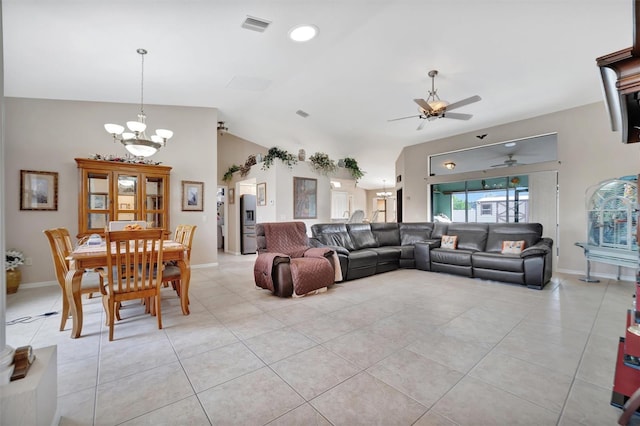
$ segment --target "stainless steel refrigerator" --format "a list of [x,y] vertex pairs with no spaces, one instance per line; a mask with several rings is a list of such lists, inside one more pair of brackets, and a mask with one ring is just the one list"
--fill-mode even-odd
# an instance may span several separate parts
[[240,197],[240,216],[241,238],[241,254],[249,254],[256,253],[257,248],[256,233],[255,224],[256,226],[256,195],[245,194]]

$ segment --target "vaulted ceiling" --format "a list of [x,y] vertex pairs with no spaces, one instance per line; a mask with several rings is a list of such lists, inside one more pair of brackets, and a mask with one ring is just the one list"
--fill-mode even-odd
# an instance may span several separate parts
[[[360,186],[367,188],[381,188],[383,180],[394,182],[394,163],[403,147],[603,100],[595,58],[632,45],[632,0],[316,0],[108,0],[2,0],[5,79],[5,96],[19,97],[138,103],[140,99],[140,59],[135,50],[141,46],[150,52],[145,59],[145,103],[219,108],[219,119],[225,121],[231,133],[264,146],[277,146],[292,151],[325,152],[335,159],[353,156],[367,173]],[[389,123],[389,119],[418,114],[413,98],[426,98],[432,82],[426,74],[432,68],[440,71],[435,83],[440,97],[452,102],[477,94],[483,100],[455,111],[474,115],[471,120],[435,119],[418,131],[419,117]],[[302,22],[318,26],[319,36],[306,44],[289,40],[289,29]],[[248,15],[272,22],[263,33],[240,26]],[[305,119],[295,113],[300,109],[310,115]]]

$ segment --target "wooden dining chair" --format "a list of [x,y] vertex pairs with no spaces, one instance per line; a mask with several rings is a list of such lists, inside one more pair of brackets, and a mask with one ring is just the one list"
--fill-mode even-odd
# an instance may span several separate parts
[[[173,239],[186,247],[187,251],[187,260],[190,261],[190,257],[193,239],[197,225],[178,225]],[[181,279],[180,268],[174,263],[165,264],[165,268],[163,274],[163,282],[166,287],[170,282],[173,288],[181,298]]]
[[102,274],[104,281],[101,290],[104,308],[108,318],[109,330],[109,341],[113,341],[115,319],[121,302],[136,299],[143,299],[150,310],[151,314],[157,317],[158,328],[162,330],[161,309],[161,302],[159,292],[163,274],[163,265],[162,261],[163,251],[163,229],[158,229],[127,231],[114,231],[105,233],[107,247],[111,254],[107,256],[107,268]]
[[[60,331],[63,331],[69,316],[70,306],[66,291],[66,276],[69,270],[69,264],[66,258],[73,250],[73,244],[69,231],[65,228],[51,228],[43,231],[48,240],[50,247],[55,270],[56,277],[62,292],[62,309],[60,327]],[[93,292],[98,293],[100,290],[100,276],[98,275],[97,279],[83,279],[81,282],[81,294],[87,294],[90,296]]]

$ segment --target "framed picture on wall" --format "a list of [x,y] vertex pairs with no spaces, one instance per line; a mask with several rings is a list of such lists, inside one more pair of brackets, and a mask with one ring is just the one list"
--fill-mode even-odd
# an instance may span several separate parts
[[294,177],[293,193],[294,207],[294,219],[313,219],[317,218],[317,179]]
[[182,181],[182,211],[203,211],[204,189],[204,182],[186,181]]
[[58,172],[20,170],[20,210],[30,210],[57,211],[58,199]]
[[260,206],[265,206],[267,205],[266,194],[266,183],[259,183],[256,188],[257,200],[257,205]]

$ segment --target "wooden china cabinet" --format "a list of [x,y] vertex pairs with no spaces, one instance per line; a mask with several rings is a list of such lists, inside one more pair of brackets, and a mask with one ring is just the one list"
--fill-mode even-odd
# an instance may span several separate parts
[[76,158],[79,175],[78,210],[78,238],[93,234],[104,235],[105,228],[111,220],[146,220],[148,227],[163,228],[168,234],[170,226],[169,218],[170,206],[170,175],[171,167],[167,166],[140,164]]

